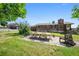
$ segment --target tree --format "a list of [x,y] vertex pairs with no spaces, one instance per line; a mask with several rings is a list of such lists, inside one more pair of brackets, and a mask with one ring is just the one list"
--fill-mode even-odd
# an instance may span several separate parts
[[77,5],[73,7],[72,12],[72,18],[78,18],[79,20],[79,5],[78,7]]
[[52,21],[52,24],[55,24],[55,21]]
[[[77,5],[73,7],[72,12],[72,18],[77,18],[79,21],[79,5],[78,7]],[[78,34],[79,32],[79,24],[76,31],[77,31]]]
[[18,17],[25,18],[26,16],[26,9],[25,8],[26,4],[22,3],[1,3],[0,6],[0,20],[5,20],[10,21],[14,20],[13,21],[17,19]]
[[[0,6],[0,21],[14,21],[18,18],[25,18],[26,16],[26,7],[25,9],[26,4],[22,3],[1,3]],[[21,23],[20,25],[19,23],[19,33],[21,34],[25,34],[23,35],[28,34],[30,29],[29,28],[26,24]]]

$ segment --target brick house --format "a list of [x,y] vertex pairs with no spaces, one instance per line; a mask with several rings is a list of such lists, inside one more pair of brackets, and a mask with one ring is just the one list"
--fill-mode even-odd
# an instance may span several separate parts
[[65,26],[69,25],[71,29],[71,25],[74,24],[69,22],[64,22],[64,19],[59,19],[57,23],[50,23],[52,24],[48,23],[44,23],[38,24],[34,26],[31,26],[31,30],[33,31],[44,32],[64,32],[64,30],[66,27]]

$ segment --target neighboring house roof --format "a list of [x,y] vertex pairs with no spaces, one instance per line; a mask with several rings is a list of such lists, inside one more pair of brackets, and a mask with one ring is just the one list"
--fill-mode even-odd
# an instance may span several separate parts
[[8,26],[19,26],[15,23],[9,23]]

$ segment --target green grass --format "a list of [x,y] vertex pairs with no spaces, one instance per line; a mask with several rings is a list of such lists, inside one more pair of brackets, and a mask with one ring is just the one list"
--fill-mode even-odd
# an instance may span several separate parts
[[69,56],[69,55],[72,56],[74,55],[79,56],[79,52],[78,54],[79,50],[79,47],[59,47],[54,45],[50,45],[42,43],[38,43],[30,41],[27,41],[23,40],[23,36],[22,36],[18,34],[17,35],[18,31],[5,31],[1,32],[0,30],[0,56],[54,56],[56,55],[60,56],[58,55],[64,56],[62,55]]
[[37,56],[42,55],[50,55],[49,51],[50,53],[50,45],[46,45],[42,43],[37,43],[23,40],[22,37],[24,36],[22,36],[16,33],[19,33],[17,32],[10,32],[6,31],[8,32],[0,32],[0,55],[6,55],[4,56],[9,55],[14,56],[17,55],[15,56],[20,56],[24,55],[22,56],[27,55],[27,56],[30,55],[28,56],[33,55],[31,56],[35,55],[39,55]]
[[[73,40],[78,41],[79,41],[79,35],[73,34],[72,37],[73,35]],[[60,36],[64,37],[64,34],[57,33],[53,33],[51,34],[57,36],[62,37]]]

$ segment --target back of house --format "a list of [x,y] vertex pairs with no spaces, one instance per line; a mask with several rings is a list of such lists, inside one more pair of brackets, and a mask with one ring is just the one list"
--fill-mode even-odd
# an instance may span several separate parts
[[65,27],[65,26],[70,25],[70,28],[73,23],[68,22],[64,22],[64,19],[59,19],[57,23],[51,22],[53,23],[43,23],[37,24],[33,26],[31,26],[31,30],[33,31],[44,32],[59,32],[63,33],[66,28]]

